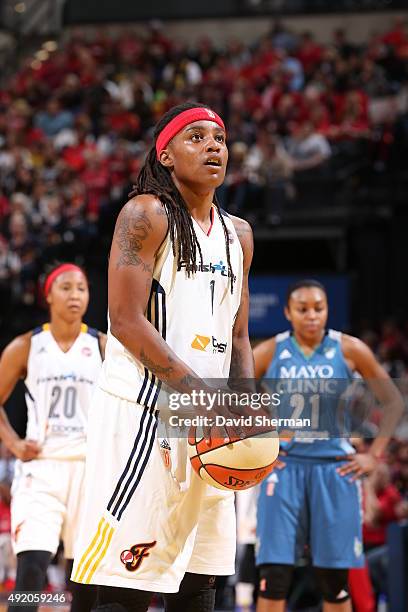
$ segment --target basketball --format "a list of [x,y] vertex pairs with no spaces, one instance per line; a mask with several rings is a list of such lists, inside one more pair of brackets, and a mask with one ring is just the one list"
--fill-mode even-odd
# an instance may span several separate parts
[[134,557],[133,553],[129,550],[126,550],[122,551],[120,558],[123,564],[124,563],[125,564],[133,561]]
[[277,432],[267,432],[263,431],[257,435],[252,435],[242,439],[237,437],[226,443],[223,438],[212,438],[209,445],[205,439],[200,428],[192,427],[188,439],[188,452],[193,469],[205,482],[217,488],[225,490],[243,490],[253,487],[262,481],[271,471],[279,452],[279,438]]

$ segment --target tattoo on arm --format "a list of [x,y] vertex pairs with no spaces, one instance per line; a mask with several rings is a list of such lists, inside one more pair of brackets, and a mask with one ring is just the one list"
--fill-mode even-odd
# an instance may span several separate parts
[[202,383],[203,381],[198,377],[191,374],[185,374],[179,381],[179,385],[186,388],[187,392],[192,390],[193,389],[202,388]]
[[244,346],[240,347],[233,345],[232,349],[230,369],[229,382],[230,386],[237,389],[242,388],[252,388],[254,381],[254,366],[253,357],[250,348]]
[[231,356],[230,373],[230,377],[234,380],[242,378],[243,374],[243,365],[244,361],[243,357],[242,352],[239,348],[233,346]]
[[153,229],[150,220],[144,211],[136,212],[128,210],[119,220],[116,232],[116,241],[120,251],[120,255],[116,266],[116,270],[122,266],[141,266],[144,272],[148,272],[153,273],[151,265],[145,263],[139,254],[143,246],[143,242],[148,236]]
[[250,226],[246,225],[245,226],[235,227],[237,235],[239,238],[245,235],[249,235],[252,236],[252,230]]
[[[145,352],[142,347],[140,354],[140,360],[146,368],[156,375],[162,380],[166,380],[173,373],[174,369],[172,366],[163,366],[154,362]],[[173,359],[169,357],[169,362],[173,361]]]

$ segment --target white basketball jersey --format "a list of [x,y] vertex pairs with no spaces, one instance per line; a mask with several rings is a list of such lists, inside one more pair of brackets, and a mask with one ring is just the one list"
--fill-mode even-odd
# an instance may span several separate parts
[[80,333],[68,352],[63,352],[53,337],[48,323],[33,331],[27,369],[27,376],[25,380],[26,392],[26,400],[28,411],[27,438],[38,441],[42,446],[41,458],[68,459],[81,459],[85,457],[87,414],[94,386],[99,374],[102,361],[99,345],[98,332],[83,323]]
[[[188,276],[187,264],[183,261],[178,267],[169,236],[165,241],[158,254],[154,267],[152,288],[145,316],[179,357],[202,378],[229,378],[233,327],[240,303],[242,284],[243,252],[233,224],[228,215],[222,216],[228,230],[232,278],[228,272],[224,229],[217,212],[213,206],[213,223],[208,236],[193,219],[193,223],[202,254],[202,265],[197,252],[198,270]],[[99,383],[102,389],[117,396],[150,408],[155,407],[161,382],[147,369],[108,331],[108,338],[103,366]]]

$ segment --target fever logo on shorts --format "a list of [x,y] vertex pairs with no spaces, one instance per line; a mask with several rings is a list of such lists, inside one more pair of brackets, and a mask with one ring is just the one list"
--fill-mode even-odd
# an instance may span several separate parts
[[145,558],[149,556],[149,550],[155,546],[157,542],[153,541],[154,542],[137,544],[133,545],[130,549],[122,551],[120,558],[121,561],[125,566],[127,570],[133,572],[137,570],[140,566],[142,562]]
[[169,469],[171,468],[171,448],[169,442],[165,439],[163,439],[160,443],[160,448],[162,455],[163,461],[166,468]]
[[197,334],[191,344],[191,347],[197,350],[204,351],[205,351],[211,339],[211,338]]

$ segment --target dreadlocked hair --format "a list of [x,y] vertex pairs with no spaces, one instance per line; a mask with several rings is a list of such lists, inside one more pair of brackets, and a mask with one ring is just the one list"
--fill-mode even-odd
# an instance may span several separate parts
[[[169,169],[162,165],[157,158],[155,144],[149,152],[132,191],[129,195],[130,198],[142,194],[153,194],[160,200],[164,207],[168,218],[169,230],[173,253],[177,260],[178,268],[181,262],[185,263],[188,276],[197,271],[197,252],[199,253],[201,265],[203,262],[203,256],[188,207],[172,179]],[[200,103],[186,102],[170,109],[160,120],[156,125],[154,131],[154,143],[166,125],[175,117],[184,111],[199,107],[209,108],[205,105]],[[228,276],[230,280],[231,293],[233,292],[234,278],[231,263],[228,231],[216,196],[214,193],[214,204],[224,231],[228,272]]]

